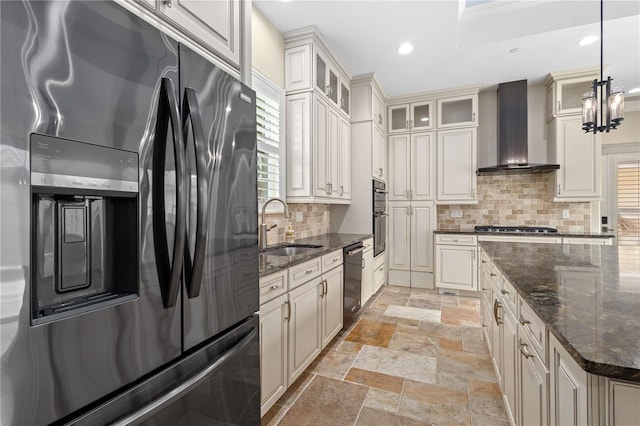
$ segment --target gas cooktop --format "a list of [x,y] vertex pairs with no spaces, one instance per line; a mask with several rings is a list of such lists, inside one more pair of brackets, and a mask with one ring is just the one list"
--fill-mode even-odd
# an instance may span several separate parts
[[545,227],[514,226],[513,226],[475,226],[475,232],[500,233],[557,233],[557,229],[553,228]]

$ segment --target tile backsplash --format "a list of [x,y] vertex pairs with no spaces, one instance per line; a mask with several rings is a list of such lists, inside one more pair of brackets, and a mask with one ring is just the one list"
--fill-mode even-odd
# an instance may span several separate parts
[[[590,231],[590,206],[588,202],[559,203],[553,202],[554,186],[553,173],[546,174],[494,175],[477,176],[477,193],[479,201],[477,205],[437,205],[437,216],[438,228],[444,230],[458,230],[473,229],[475,225],[528,226],[544,226],[557,228],[561,232],[574,232],[578,233]],[[451,210],[462,210],[462,218],[451,218]],[[569,210],[569,219],[562,219],[563,210]]]
[[[330,206],[327,204],[297,204],[289,203],[288,207],[291,215],[291,219],[286,219],[281,211],[276,213],[265,214],[265,222],[269,227],[276,223],[277,227],[268,232],[267,243],[270,245],[285,242],[285,233],[290,222],[295,233],[295,238],[298,239],[324,234],[330,232]],[[262,220],[259,216],[258,223]],[[301,219],[299,222],[297,218]]]

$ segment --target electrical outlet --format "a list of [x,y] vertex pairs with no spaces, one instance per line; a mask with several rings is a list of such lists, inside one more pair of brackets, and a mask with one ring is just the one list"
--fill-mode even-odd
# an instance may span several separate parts
[[458,209],[456,209],[450,211],[450,217],[453,218],[462,218],[462,210]]
[[295,212],[295,218],[296,222],[302,222],[303,220],[303,213],[299,211],[297,212]]
[[565,210],[567,209],[563,210],[562,211],[562,218],[565,219],[569,219],[569,210]]

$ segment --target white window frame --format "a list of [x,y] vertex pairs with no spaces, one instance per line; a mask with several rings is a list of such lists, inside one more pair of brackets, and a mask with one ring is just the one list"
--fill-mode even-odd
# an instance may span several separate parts
[[[281,200],[286,201],[286,146],[285,123],[285,94],[283,89],[254,67],[252,77],[252,83],[254,90],[262,93],[274,99],[279,99],[281,108],[280,111],[280,139],[279,148],[280,170],[279,192]],[[266,210],[270,213],[282,211],[282,205],[279,203],[271,203]],[[258,207],[261,213],[264,204],[259,202]]]

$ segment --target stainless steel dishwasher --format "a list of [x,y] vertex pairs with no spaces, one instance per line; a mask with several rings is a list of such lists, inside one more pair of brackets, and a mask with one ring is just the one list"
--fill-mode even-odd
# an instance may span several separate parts
[[363,253],[364,247],[361,241],[348,246],[343,249],[344,267],[344,305],[343,322],[345,329],[354,321],[357,314],[361,307],[361,291],[362,281],[363,259]]

